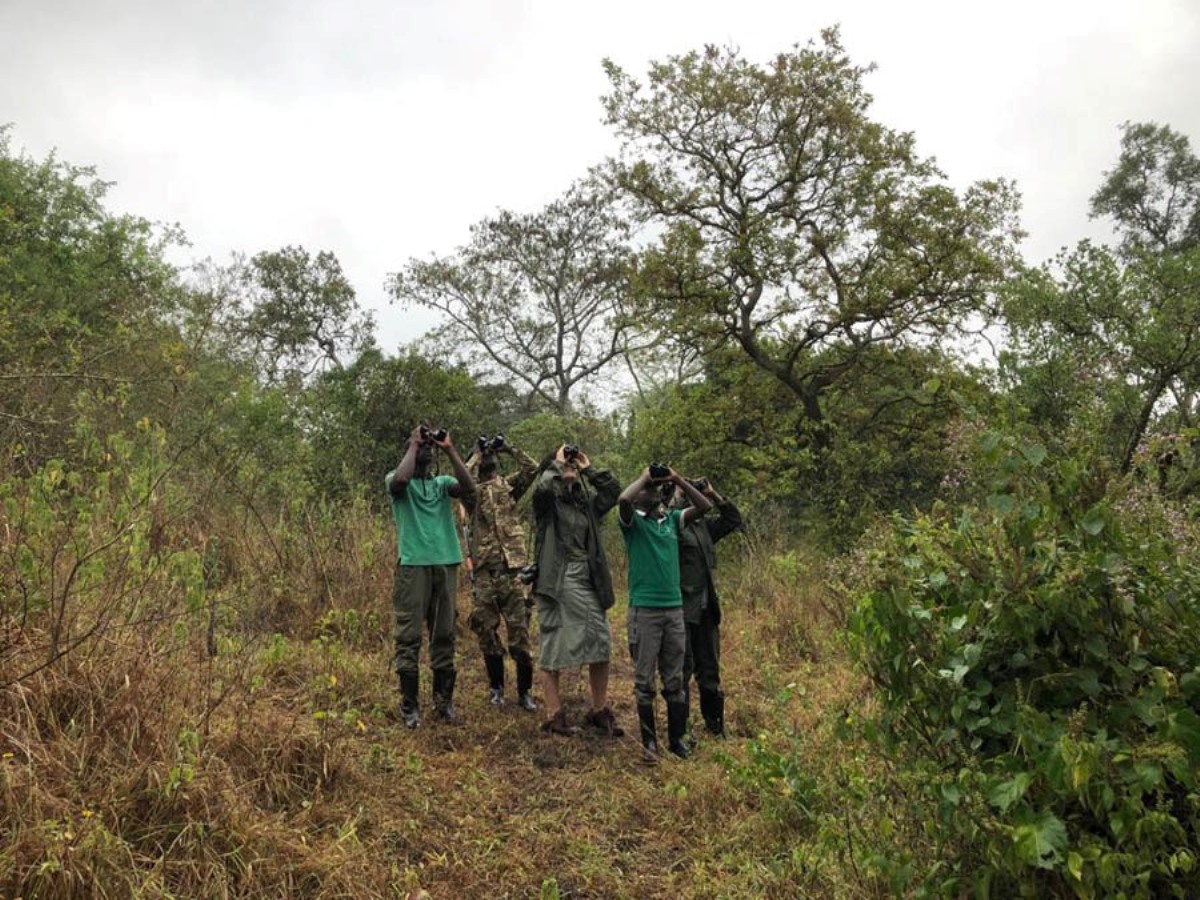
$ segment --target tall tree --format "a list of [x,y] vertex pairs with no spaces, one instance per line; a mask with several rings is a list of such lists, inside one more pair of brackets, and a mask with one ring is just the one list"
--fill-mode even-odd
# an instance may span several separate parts
[[253,365],[265,384],[303,383],[322,370],[342,367],[374,344],[374,318],[359,307],[354,290],[334,253],[320,250],[315,256],[303,247],[288,246],[276,251],[261,252],[248,259],[237,253],[225,267],[207,260],[194,267],[194,292],[185,322],[193,339],[206,347]]
[[1195,427],[1200,386],[1200,165],[1186,136],[1154,124],[1125,125],[1123,129],[1120,157],[1092,199],[1092,215],[1112,218],[1121,241],[1118,251],[1086,242],[1016,283],[1005,305],[1013,336],[1013,364],[1025,388],[1037,385],[1045,402],[1058,411],[1058,426],[1100,433],[1100,440],[1122,472],[1132,468],[1138,448],[1160,419],[1170,427]]
[[503,211],[471,227],[471,242],[448,257],[409,261],[388,283],[394,300],[435,310],[447,318],[434,337],[449,357],[463,361],[477,376],[499,377],[518,385],[558,414],[569,414],[578,389],[620,361],[623,353],[646,343],[625,314],[629,288],[628,267],[632,254],[628,241],[628,225],[620,215],[611,192],[590,181],[574,184],[565,195],[534,214]]
[[253,345],[269,376],[276,380],[287,370],[305,377],[330,365],[339,367],[372,344],[373,324],[371,316],[359,308],[353,288],[347,280],[335,255],[328,251],[320,251],[314,256],[302,247],[287,246],[277,251],[259,253],[250,260],[246,273],[251,303],[241,324],[245,336]]
[[99,179],[93,169],[70,165],[52,156],[41,162],[10,150],[7,129],[0,127],[0,442],[35,466],[44,453],[62,454],[61,440],[72,430],[76,404],[83,398],[130,400],[130,392],[165,390],[173,359],[167,346],[177,297],[175,271],[164,259],[164,248],[179,241],[175,231],[158,229],[142,218],[111,213],[104,203],[109,184]]
[[1147,250],[1155,252],[1184,251],[1200,244],[1200,161],[1192,151],[1188,137],[1168,127],[1149,123],[1126,123],[1122,128],[1121,151],[1115,168],[1106,173],[1103,183],[1091,200],[1092,216],[1108,216],[1116,223],[1126,253]]
[[803,408],[805,429],[818,446],[831,439],[822,398],[832,385],[856,369],[872,347],[936,341],[965,328],[1014,259],[1017,199],[1012,187],[1001,181],[980,182],[957,195],[931,161],[918,158],[911,135],[893,131],[867,118],[871,99],[862,86],[867,69],[850,63],[834,30],[828,30],[820,43],[780,54],[764,67],[745,60],[735,51],[711,47],[651,65],[645,86],[609,61],[605,63],[612,89],[605,99],[607,119],[624,141],[621,158],[612,164],[612,175],[662,236],[640,259],[639,300],[649,318],[705,350],[730,342],[786,387]]

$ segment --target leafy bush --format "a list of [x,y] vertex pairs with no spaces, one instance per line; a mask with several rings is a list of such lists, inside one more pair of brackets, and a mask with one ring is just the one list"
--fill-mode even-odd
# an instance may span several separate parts
[[1200,761],[1200,572],[1193,525],[1143,487],[1114,481],[1073,458],[1050,462],[1042,446],[987,434],[982,447],[995,475],[987,501],[952,517],[945,508],[911,521],[900,519],[874,560],[869,587],[851,623],[862,659],[882,692],[881,736],[916,747],[938,770],[956,774],[948,794],[944,780],[934,789],[959,812],[948,821],[961,840],[963,871],[974,870],[977,895],[1196,896],[1200,889],[1200,793],[1196,787]]

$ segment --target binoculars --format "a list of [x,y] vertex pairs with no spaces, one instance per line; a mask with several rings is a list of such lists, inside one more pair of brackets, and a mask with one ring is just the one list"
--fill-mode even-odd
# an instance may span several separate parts
[[420,435],[422,440],[426,442],[440,442],[446,440],[448,433],[445,428],[433,428],[422,425],[420,428]]
[[519,570],[516,577],[521,584],[531,585],[536,581],[539,571],[539,567],[537,563],[533,563]]
[[694,480],[688,480],[692,487],[701,492],[706,491],[709,487],[709,482],[707,478],[702,478]]
[[670,477],[670,466],[659,462],[651,462],[648,467],[651,479],[664,479]]
[[563,448],[563,455],[565,460],[570,461],[576,460],[580,454],[580,450],[577,445],[567,444]]
[[501,433],[497,433],[494,437],[489,438],[486,434],[480,434],[477,439],[477,446],[480,453],[485,453],[489,452],[494,453],[505,447],[506,445],[505,437]]

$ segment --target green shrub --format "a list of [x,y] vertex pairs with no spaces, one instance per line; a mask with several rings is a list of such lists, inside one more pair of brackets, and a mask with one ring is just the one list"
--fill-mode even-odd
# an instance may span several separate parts
[[1200,893],[1200,797],[1196,785],[1200,762],[1200,579],[1192,525],[1149,491],[1114,480],[1076,460],[1048,461],[1043,447],[989,434],[983,448],[996,477],[985,503],[951,516],[945,508],[913,520],[899,520],[874,559],[867,591],[850,624],[862,659],[881,691],[880,734],[883,740],[904,742],[945,773],[956,773],[955,790],[938,798],[960,811],[946,825],[956,831],[979,895],[1196,896]]

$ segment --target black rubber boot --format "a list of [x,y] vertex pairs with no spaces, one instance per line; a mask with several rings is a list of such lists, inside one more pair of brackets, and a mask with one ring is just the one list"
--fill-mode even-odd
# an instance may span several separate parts
[[683,701],[667,702],[668,726],[668,750],[681,759],[689,758],[689,750],[684,740],[687,728],[687,717],[688,707]]
[[537,710],[537,705],[531,695],[533,683],[533,666],[531,656],[527,653],[513,653],[516,669],[518,698],[517,703],[524,710],[532,712]]
[[421,721],[418,698],[419,692],[419,674],[415,671],[405,671],[398,674],[399,688],[401,696],[400,710],[400,716],[406,728],[415,729],[420,725]]
[[698,742],[691,729],[690,708],[690,697],[691,695],[690,682],[685,683],[683,691],[683,704],[685,708],[685,729],[684,742],[689,750],[693,749],[697,746]]
[[700,705],[706,728],[710,734],[720,737],[724,737],[724,695],[719,691],[708,691],[702,689],[700,695]]
[[462,725],[463,721],[454,710],[453,701],[453,695],[456,678],[456,671],[452,669],[434,669],[433,674],[433,699],[434,713],[437,718],[449,724],[456,725]]
[[490,694],[489,700],[492,705],[503,705],[503,693],[505,677],[504,657],[500,655],[486,655],[484,659],[489,682]]
[[643,761],[652,764],[658,762],[658,747],[657,743],[654,704],[637,703],[637,708],[641,738],[644,750]]

